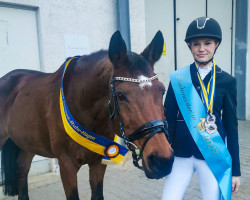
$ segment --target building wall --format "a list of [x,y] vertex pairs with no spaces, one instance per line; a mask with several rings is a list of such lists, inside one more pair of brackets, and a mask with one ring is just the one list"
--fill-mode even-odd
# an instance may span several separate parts
[[64,36],[67,34],[83,35],[87,37],[89,42],[89,52],[96,51],[102,49],[107,49],[109,44],[109,40],[111,36],[116,30],[116,0],[90,0],[92,1],[86,0],[77,1],[69,0],[45,0],[41,1],[27,0],[6,0],[1,2],[13,4],[37,7],[38,32],[40,45],[40,52],[42,64],[42,70],[48,72],[53,72],[58,69],[61,64],[63,63],[66,56],[65,51],[65,41]]
[[131,46],[131,51],[138,53],[141,53],[144,49],[146,46],[145,24],[145,5],[144,0],[139,0],[133,1],[135,0],[129,0],[129,4],[130,20],[130,26]]
[[166,55],[162,55],[160,59],[155,65],[155,72],[159,75],[159,79],[163,82],[167,90],[169,82],[169,78],[168,74],[175,70],[174,55],[174,38],[173,7],[173,1],[167,0],[154,0],[156,1],[149,0],[145,0],[145,16],[146,30],[145,28],[146,34],[146,43],[149,44],[158,30],[162,32],[164,38],[164,42],[166,45]]
[[[36,9],[31,10],[25,9],[19,9],[11,7],[5,7],[0,5],[0,61],[1,59],[0,68],[0,77],[13,70],[18,68],[22,68],[36,70],[41,70],[40,61],[37,25]],[[29,59],[26,58],[29,57]]]
[[250,4],[248,1],[248,32],[247,39],[248,37],[247,42],[247,59],[246,74],[247,72],[246,77],[246,93],[245,91],[246,95],[246,119],[249,120],[250,120],[250,91],[249,93],[250,89],[250,13],[249,15],[250,11]]

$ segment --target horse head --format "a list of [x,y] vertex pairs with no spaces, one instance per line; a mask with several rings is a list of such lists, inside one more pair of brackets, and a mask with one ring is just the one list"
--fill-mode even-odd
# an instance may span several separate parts
[[138,161],[141,157],[143,167],[141,167],[144,171],[147,177],[157,179],[161,178],[167,175],[171,172],[174,158],[172,149],[167,139],[167,124],[164,119],[163,95],[165,91],[164,85],[158,80],[156,75],[154,72],[154,65],[160,58],[162,53],[164,40],[161,32],[159,30],[151,42],[140,55],[132,52],[128,51],[125,43],[119,31],[116,31],[113,35],[110,41],[109,50],[109,58],[113,65],[113,73],[111,83],[112,102],[113,109],[111,112],[111,118],[115,118],[114,123],[115,131],[120,133],[128,147],[132,152],[134,163],[139,168]]

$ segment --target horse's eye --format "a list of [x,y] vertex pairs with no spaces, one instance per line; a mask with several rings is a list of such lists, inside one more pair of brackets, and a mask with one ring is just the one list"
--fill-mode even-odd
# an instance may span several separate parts
[[163,90],[162,91],[162,96],[164,96],[166,91],[165,89]]
[[126,95],[121,92],[116,92],[117,98],[118,96],[119,101],[126,101],[127,100]]

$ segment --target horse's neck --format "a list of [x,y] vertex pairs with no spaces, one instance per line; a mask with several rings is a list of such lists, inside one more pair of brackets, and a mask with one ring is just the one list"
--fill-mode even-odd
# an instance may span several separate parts
[[66,78],[68,82],[65,82],[65,97],[70,111],[74,118],[81,124],[87,128],[97,132],[104,130],[107,125],[109,130],[111,128],[106,124],[111,124],[109,117],[108,105],[108,101],[110,97],[110,88],[109,84],[112,72],[112,68],[109,62],[103,62],[103,64],[98,64],[95,66],[90,66],[90,70],[87,66],[75,65],[76,69]]

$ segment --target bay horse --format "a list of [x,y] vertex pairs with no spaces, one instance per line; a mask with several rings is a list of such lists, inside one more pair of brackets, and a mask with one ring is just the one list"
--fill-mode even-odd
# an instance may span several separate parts
[[[111,38],[108,51],[103,50],[75,59],[73,64],[65,72],[63,82],[64,86],[63,90],[70,112],[81,125],[94,132],[109,139],[113,139],[116,133],[123,137],[132,153],[135,161],[142,157],[143,169],[147,177],[157,179],[164,177],[171,172],[173,161],[173,153],[166,137],[163,102],[164,85],[157,78],[148,79],[155,76],[154,69],[155,62],[159,60],[161,56],[164,42],[162,34],[159,30],[152,41],[140,55],[129,51],[119,31],[116,31]],[[91,200],[103,199],[103,182],[106,166],[100,163],[103,156],[89,150],[72,140],[66,132],[64,128],[60,111],[59,99],[60,93],[60,84],[64,68],[64,64],[54,73],[46,73],[29,70],[15,70],[7,74],[0,79],[0,151],[2,148],[2,173],[4,193],[11,196],[18,195],[18,200],[29,200],[27,178],[34,154],[52,158],[57,158],[60,166],[60,173],[67,200],[78,200],[77,173],[82,165],[89,164],[89,178],[91,189]],[[138,82],[117,80],[117,76],[125,80],[139,80]],[[134,147],[140,149],[141,153],[136,155]],[[109,107],[114,108],[110,115]],[[143,77],[146,81],[140,81]]]

